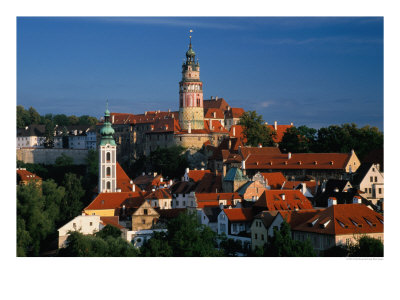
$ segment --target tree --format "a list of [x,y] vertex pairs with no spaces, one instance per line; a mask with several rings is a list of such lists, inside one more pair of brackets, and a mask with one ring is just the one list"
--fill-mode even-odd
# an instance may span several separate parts
[[271,131],[269,127],[264,124],[264,119],[254,111],[249,111],[242,114],[239,121],[239,125],[243,126],[243,131],[244,135],[247,139],[247,144],[251,146],[256,147],[260,144],[263,146],[274,146],[273,136],[277,133]]
[[151,155],[146,159],[147,164],[152,167],[149,168],[159,173],[168,178],[179,178],[184,174],[185,170],[188,166],[188,162],[184,154],[185,147],[176,146],[161,149],[159,148],[149,154]]
[[336,245],[324,251],[323,256],[326,257],[344,257],[348,256],[349,252],[348,248],[345,246],[340,245]]
[[280,230],[274,229],[274,235],[271,237],[269,239],[264,250],[264,256],[283,257],[301,257],[316,256],[311,243],[308,239],[304,242],[293,240],[291,236],[291,232],[289,224],[284,221],[281,226]]
[[80,116],[78,122],[79,125],[90,125],[88,126],[96,125],[98,121],[98,119],[97,118],[86,115],[82,115],[84,116]]
[[80,119],[76,116],[74,115],[70,115],[72,116],[68,116],[68,121],[69,125],[78,125]]
[[195,214],[187,213],[182,213],[170,221],[167,226],[168,231],[166,234],[162,233],[155,233],[151,239],[144,244],[140,250],[142,256],[167,256],[186,257],[209,256],[219,256],[220,252],[217,248],[216,233],[211,230],[210,228],[198,223]]
[[45,125],[45,139],[44,144],[45,148],[53,148],[54,146],[54,134],[55,128],[54,124],[50,121],[47,121]]
[[241,242],[237,240],[233,240],[232,238],[227,238],[225,234],[224,233],[221,237],[220,235],[220,241],[219,246],[220,248],[223,252],[224,256],[236,256],[238,252],[244,253],[243,247]]
[[58,115],[54,115],[53,120],[53,122],[59,126],[66,126],[70,125],[69,122],[69,121],[68,117],[64,114],[56,114]]
[[30,120],[30,124],[39,124],[41,119],[41,118],[38,112],[32,107],[30,107],[28,111]]
[[110,236],[116,238],[121,237],[121,230],[118,228],[114,226],[110,225],[106,225],[103,229],[96,233],[96,236],[104,239]]
[[23,106],[19,105],[17,107],[17,127],[20,128],[25,128],[23,127],[28,126],[31,124],[30,121],[30,117],[29,112],[25,110]]
[[82,233],[74,231],[76,232],[71,232],[67,240],[67,247],[59,249],[58,256],[75,257],[123,257],[138,256],[138,250],[131,244],[119,237],[114,237],[107,234],[101,237],[97,235],[83,235]]
[[359,239],[357,244],[349,246],[349,256],[356,257],[383,257],[384,255],[384,247],[382,242],[378,239],[377,239],[365,235],[360,238]]
[[59,157],[56,158],[55,162],[55,166],[58,167],[67,167],[73,165],[73,158],[69,156],[65,155],[67,154],[62,153]]
[[83,208],[82,197],[84,196],[85,192],[81,184],[81,177],[79,177],[75,174],[71,173],[67,173],[64,178],[63,185],[65,189],[65,197],[64,197],[60,207],[62,214],[62,221],[68,221],[80,214]]
[[312,152],[315,143],[317,130],[304,126],[298,127],[289,127],[284,134],[280,143],[279,142],[279,147],[281,151],[286,152],[301,153],[305,153]]

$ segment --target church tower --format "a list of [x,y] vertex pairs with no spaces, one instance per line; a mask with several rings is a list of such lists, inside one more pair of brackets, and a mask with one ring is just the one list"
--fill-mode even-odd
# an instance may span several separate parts
[[179,121],[181,128],[186,130],[190,128],[193,129],[204,129],[204,119],[203,96],[203,90],[202,88],[203,84],[200,80],[200,69],[198,60],[195,62],[195,53],[192,47],[190,35],[190,42],[188,51],[186,53],[186,62],[183,63],[182,68],[182,79],[179,85]]
[[99,147],[99,178],[98,191],[99,193],[112,192],[116,192],[117,183],[116,182],[116,144],[114,140],[113,135],[115,131],[111,126],[110,117],[110,113],[108,109],[108,102],[104,117],[104,124],[100,131],[101,139]]

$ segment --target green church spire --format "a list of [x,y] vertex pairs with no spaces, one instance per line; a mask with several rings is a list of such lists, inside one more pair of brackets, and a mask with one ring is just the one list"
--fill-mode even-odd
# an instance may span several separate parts
[[115,132],[111,125],[110,118],[110,112],[108,109],[108,101],[107,99],[106,109],[104,117],[104,122],[103,126],[100,131],[101,136],[101,140],[100,145],[104,145],[109,144],[113,146],[116,146],[115,139],[114,141],[113,135]]

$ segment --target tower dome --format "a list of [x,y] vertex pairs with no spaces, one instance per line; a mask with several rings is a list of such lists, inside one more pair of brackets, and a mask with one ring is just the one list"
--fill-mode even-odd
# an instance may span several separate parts
[[115,140],[114,140],[113,136],[115,132],[116,131],[112,128],[110,120],[110,112],[108,109],[108,104],[107,102],[107,107],[104,116],[104,122],[103,126],[100,130],[101,140],[100,145],[104,145],[109,144],[113,146],[116,146]]

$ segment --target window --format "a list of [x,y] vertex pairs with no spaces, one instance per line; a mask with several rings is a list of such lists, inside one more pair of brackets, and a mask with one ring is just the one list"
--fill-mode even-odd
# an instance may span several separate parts
[[374,177],[375,181],[376,183],[377,181],[377,176]]
[[176,205],[179,206],[179,201],[176,201]]
[[255,232],[254,236],[254,239],[257,239],[257,234]]
[[93,224],[94,223],[90,222],[89,226],[92,226]]
[[237,230],[237,224],[233,224],[233,232],[236,232]]
[[371,195],[372,192],[372,188],[369,188],[369,192]]
[[264,236],[265,235],[261,234],[261,240],[265,241],[264,240]]
[[366,189],[365,187],[365,193],[369,192],[368,191],[367,187]]
[[109,182],[107,182],[107,189],[111,189],[111,183]]
[[148,215],[148,210],[146,209],[143,210],[144,215]]
[[185,200],[184,202],[183,200],[183,206],[187,205],[186,204]]
[[73,223],[73,228],[76,229],[76,223]]
[[107,152],[106,155],[106,160],[109,162],[111,160],[111,156],[110,152]]
[[370,182],[373,182],[373,177],[371,175],[370,179]]
[[107,167],[106,170],[106,175],[109,176],[110,176],[111,172],[111,168],[109,167]]
[[379,188],[378,191],[379,194],[382,194],[382,188]]
[[146,220],[144,219],[142,219],[142,224],[146,224]]

